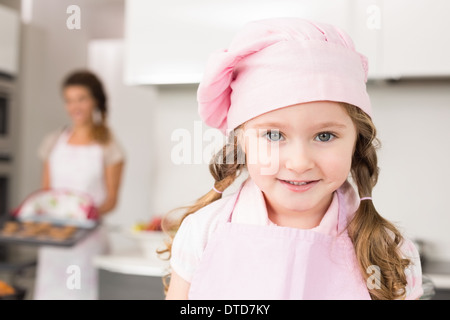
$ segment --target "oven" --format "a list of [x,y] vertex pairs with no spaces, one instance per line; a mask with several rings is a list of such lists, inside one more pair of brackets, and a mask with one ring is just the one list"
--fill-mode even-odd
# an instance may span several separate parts
[[11,120],[12,122],[12,104],[13,96],[14,80],[7,76],[0,75],[0,215],[4,214],[9,210],[10,188],[11,182],[12,166],[13,142]]
[[[13,129],[11,124],[12,120],[12,115],[14,80],[13,78],[0,72],[0,219],[5,218],[11,209],[11,189],[13,169],[13,138],[12,131]],[[6,248],[2,245],[0,245],[0,261],[4,260],[6,256]]]
[[[2,157],[0,160],[0,220],[5,219],[9,213],[10,209],[10,195],[11,185],[12,163],[8,157]],[[0,263],[6,260],[8,255],[7,247],[0,243]]]
[[[16,139],[11,132],[18,132],[17,124],[13,129],[12,120],[17,118],[17,111],[15,98],[16,94],[16,82],[19,42],[20,14],[16,11],[2,5],[0,7],[0,25],[1,23],[0,38],[2,41],[0,53],[0,120],[0,218],[4,218],[5,214],[8,214],[11,209],[12,204],[13,164]],[[0,245],[0,261],[5,258],[6,252],[4,247]]]
[[10,182],[11,177],[11,173],[12,169],[9,164],[1,162],[0,160],[0,218],[2,217],[9,212],[10,208],[10,202],[9,204],[11,181]]
[[7,158],[11,156],[12,150],[11,120],[11,111],[13,92],[13,81],[7,77],[0,77],[0,158]]

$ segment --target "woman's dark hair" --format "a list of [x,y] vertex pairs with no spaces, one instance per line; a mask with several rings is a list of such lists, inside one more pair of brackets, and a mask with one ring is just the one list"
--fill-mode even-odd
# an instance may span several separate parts
[[92,134],[94,140],[102,144],[106,144],[110,141],[111,135],[110,131],[106,124],[107,112],[108,111],[107,104],[107,97],[103,85],[101,81],[95,74],[90,71],[86,70],[80,70],[72,73],[67,76],[63,82],[62,88],[64,89],[70,86],[82,86],[87,88],[97,103],[96,108],[100,113],[101,117],[101,121],[97,123],[94,123]]

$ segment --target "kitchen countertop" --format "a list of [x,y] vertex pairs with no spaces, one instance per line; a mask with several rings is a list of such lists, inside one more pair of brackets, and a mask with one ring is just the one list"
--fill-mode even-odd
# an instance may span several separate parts
[[[114,253],[114,254],[98,256],[94,259],[94,265],[98,268],[112,272],[135,275],[146,276],[161,277],[167,274],[169,262],[156,257],[152,258],[145,257],[140,250],[126,250],[128,251]],[[426,265],[423,268],[423,275],[427,277],[433,282],[435,289],[450,290],[450,262],[436,261],[427,261]]]
[[166,274],[170,263],[156,257],[152,258],[145,257],[139,250],[126,250],[128,251],[113,253],[115,254],[97,256],[94,260],[94,265],[98,268],[112,272],[127,274],[146,276],[162,277]]
[[434,284],[436,289],[441,289],[450,290],[450,262],[444,261],[427,261],[422,270],[423,274],[427,276]]

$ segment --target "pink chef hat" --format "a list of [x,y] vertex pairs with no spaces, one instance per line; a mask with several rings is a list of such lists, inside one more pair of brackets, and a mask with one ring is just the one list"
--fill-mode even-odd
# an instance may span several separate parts
[[197,93],[200,116],[208,126],[219,129],[224,133],[261,114],[284,107],[301,103],[326,100],[331,101],[344,102],[357,106],[371,116],[371,104],[366,89],[368,66],[367,58],[356,51],[352,40],[347,34],[332,25],[314,22],[298,18],[275,18],[250,22],[235,36],[228,49],[217,52],[211,55]]

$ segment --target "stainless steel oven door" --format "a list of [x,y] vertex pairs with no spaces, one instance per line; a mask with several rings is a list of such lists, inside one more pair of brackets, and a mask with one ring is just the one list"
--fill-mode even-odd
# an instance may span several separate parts
[[11,128],[11,112],[12,92],[13,84],[11,80],[5,79],[0,79],[0,155],[7,154],[11,154],[12,149]]
[[11,165],[0,161],[0,218],[5,214],[9,213],[10,207],[10,197],[11,177],[11,169],[12,171]]

